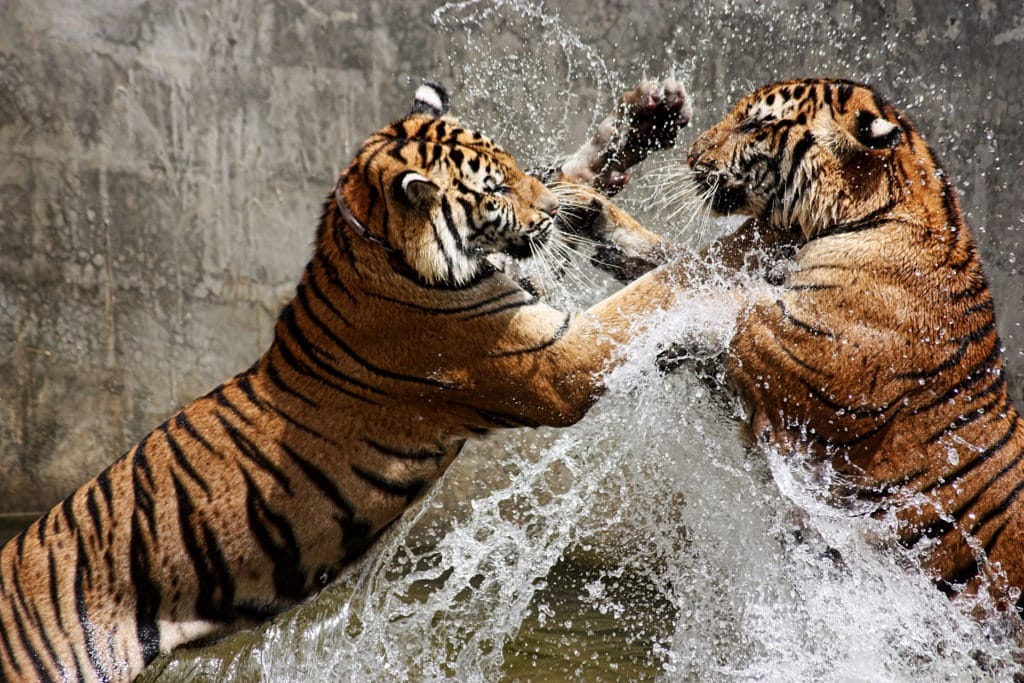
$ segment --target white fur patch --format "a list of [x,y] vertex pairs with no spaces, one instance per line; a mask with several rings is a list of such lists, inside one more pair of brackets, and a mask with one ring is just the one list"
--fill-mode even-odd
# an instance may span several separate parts
[[416,103],[421,104],[440,114],[444,111],[444,104],[441,96],[435,88],[428,84],[423,84],[415,91],[415,99]]
[[417,182],[421,182],[430,183],[429,179],[418,173],[410,172],[403,177],[401,186],[403,191],[408,192],[410,184]]
[[874,119],[870,125],[869,132],[872,137],[878,139],[888,136],[897,126],[893,123],[880,117]]

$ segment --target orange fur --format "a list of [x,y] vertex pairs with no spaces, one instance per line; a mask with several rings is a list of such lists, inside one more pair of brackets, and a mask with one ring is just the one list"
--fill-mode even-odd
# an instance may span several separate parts
[[800,449],[828,459],[855,492],[896,513],[902,542],[924,548],[923,562],[940,587],[952,594],[989,587],[1001,605],[1010,605],[1012,589],[1024,589],[1024,422],[1008,398],[991,296],[974,241],[964,220],[954,188],[914,126],[874,90],[845,80],[794,80],[767,86],[742,99],[723,120],[696,138],[688,158],[697,183],[716,212],[750,215],[743,227],[710,247],[730,268],[739,268],[753,245],[792,245],[796,250],[789,275],[776,295],[756,295],[736,287],[732,294],[746,302],[726,359],[729,378],[749,408],[752,431],[786,450]]
[[365,550],[449,466],[466,440],[508,426],[569,425],[580,419],[602,391],[601,374],[640,318],[671,300],[670,269],[655,272],[586,312],[573,316],[544,304],[486,261],[488,252],[521,250],[550,231],[559,206],[553,194],[487,138],[430,109],[447,100],[439,88],[417,100],[418,111],[368,138],[326,202],[313,254],[294,297],[280,315],[271,347],[251,367],[187,406],[0,550],[0,668],[4,680],[75,679],[122,680],[131,678],[160,653],[198,638],[209,638],[264,619],[318,591]]

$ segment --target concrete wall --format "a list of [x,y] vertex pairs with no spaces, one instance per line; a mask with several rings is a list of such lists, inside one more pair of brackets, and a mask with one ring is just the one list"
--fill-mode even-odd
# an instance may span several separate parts
[[567,0],[547,15],[536,4],[489,2],[443,7],[423,1],[207,0],[8,0],[0,5],[0,511],[43,508],[92,475],[181,405],[252,362],[269,342],[274,315],[292,290],[307,257],[320,201],[364,135],[405,111],[413,86],[428,75],[451,86],[456,114],[501,139],[526,162],[546,161],[569,149],[617,91],[646,75],[674,73],[689,84],[698,108],[695,130],[713,123],[737,96],[762,83],[798,75],[836,75],[874,82],[916,120],[956,180],[988,265],[1018,403],[1024,383],[1024,193],[1018,189],[1024,178],[1024,7],[1016,0],[958,4],[916,0],[871,4],[782,2],[767,8],[752,0],[624,2],[620,0]]

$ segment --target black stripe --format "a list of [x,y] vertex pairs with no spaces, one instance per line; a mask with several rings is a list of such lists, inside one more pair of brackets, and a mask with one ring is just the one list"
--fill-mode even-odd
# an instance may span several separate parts
[[795,379],[819,402],[836,411],[842,411],[847,415],[856,419],[875,418],[883,416],[893,408],[899,406],[899,402],[884,403],[876,407],[863,407],[859,408],[839,403],[825,393],[824,389],[819,389],[798,375]]
[[511,302],[486,310],[475,313],[464,317],[463,320],[471,320],[492,315],[506,311],[533,305],[537,303],[537,299],[531,296],[530,298]]
[[[970,532],[973,536],[986,523],[1006,512],[1011,508],[1024,488],[1024,481],[1020,481],[1004,499],[996,506],[986,511],[985,515],[975,521],[972,526]],[[990,538],[985,547],[987,552],[991,551],[1008,520],[1004,520],[1003,524],[999,528]],[[1018,463],[1024,455],[1024,451],[1014,460]]]
[[965,299],[988,294],[990,290],[987,280],[982,275],[977,275],[974,283],[970,285],[965,289],[958,292],[954,292],[950,294],[951,301],[956,303]]
[[195,612],[200,618],[219,621],[232,621],[234,616],[233,607],[235,588],[231,572],[215,534],[210,527],[201,517],[194,518],[195,507],[186,488],[172,472],[172,480],[177,502],[180,534],[186,551],[195,571],[198,585]]
[[332,335],[332,341],[348,356],[365,369],[373,373],[389,379],[448,389],[457,389],[458,387],[447,382],[415,376],[408,375],[384,369],[371,363],[359,355],[340,338],[336,335]]
[[976,557],[970,553],[966,563],[955,568],[950,572],[944,572],[942,578],[938,579],[935,583],[938,588],[949,597],[953,597],[957,594],[958,590],[976,577],[981,570]]
[[526,417],[491,411],[476,409],[477,414],[488,423],[499,427],[508,428],[528,427],[533,428],[540,426],[540,422],[528,419]]
[[[50,509],[35,522],[36,529],[37,541],[40,546],[44,546],[47,534],[46,529],[49,521],[49,517],[53,510]],[[20,559],[23,555],[24,546],[28,533],[28,529],[18,534],[16,541],[17,554]]]
[[340,449],[342,445],[316,429],[305,424],[272,403],[261,399],[252,390],[250,397],[260,409],[275,414],[290,425],[312,437],[325,442],[334,447]]
[[788,311],[783,301],[780,298],[776,303],[784,317],[788,321],[796,327],[809,333],[814,336],[823,336],[830,339],[835,340],[836,336],[832,333],[813,326],[791,315]]
[[[990,376],[990,370],[1001,354],[1001,346],[997,339],[987,357],[970,368],[964,378],[950,388],[944,393],[923,406],[914,410],[912,414],[919,414],[945,404],[958,395],[980,382],[986,377]],[[1005,382],[1000,371],[994,380],[989,386],[986,391],[976,396],[975,400],[995,387],[1003,386]]]
[[246,511],[249,530],[262,550],[272,560],[275,591],[277,595],[293,602],[298,601],[306,595],[306,577],[301,568],[301,552],[293,530],[286,516],[276,513],[271,509],[256,483],[244,469],[242,474],[246,484]]
[[350,519],[355,518],[355,507],[338,488],[335,482],[319,468],[286,443],[281,442],[279,447],[297,464],[304,474],[322,494],[326,497]]
[[[12,584],[10,592],[5,588],[5,592],[12,597],[9,601],[11,619],[14,621],[14,626],[21,644],[21,652],[28,656],[37,674],[36,678],[40,681],[49,681],[53,680],[44,665],[37,647],[30,642],[29,633],[37,634],[41,639],[45,636],[36,625],[25,623],[30,616],[25,601],[25,597],[19,576],[15,571],[11,578]],[[2,630],[6,633],[9,625],[5,623]]]
[[788,285],[784,288],[788,291],[819,291],[841,289],[841,285],[829,284],[796,284],[792,285]]
[[102,664],[96,645],[96,629],[89,616],[86,603],[85,588],[86,576],[84,570],[88,570],[91,578],[90,560],[80,533],[77,539],[77,559],[74,585],[75,603],[79,624],[84,636],[86,651],[89,662],[98,679],[105,682],[112,680],[113,676]]
[[149,550],[144,539],[138,513],[132,515],[130,548],[130,572],[132,583],[136,593],[136,634],[144,663],[148,665],[158,656],[160,639],[159,631],[156,621],[161,599],[161,592],[153,581],[151,561]]
[[537,300],[519,288],[512,288],[503,291],[496,295],[465,305],[447,308],[443,307],[429,307],[375,293],[369,293],[375,298],[397,304],[424,313],[434,315],[451,315],[470,312],[514,295],[526,295],[529,299],[528,303],[533,303]]
[[941,438],[977,421],[984,417],[988,417],[998,403],[1004,400],[1004,397],[998,395],[987,403],[977,408],[960,415],[948,425],[938,430],[929,436],[925,443],[932,444],[938,442]]
[[845,113],[847,103],[852,96],[854,91],[853,84],[843,82],[838,84],[836,102],[836,110],[840,113]]
[[900,544],[907,548],[912,548],[924,538],[934,539],[940,538],[958,527],[958,521],[950,517],[944,517],[932,522],[919,526],[914,531],[914,533],[905,535],[899,540]]
[[[311,271],[314,277],[311,279],[315,280],[315,274],[319,273],[323,274],[331,288],[340,292],[347,297],[354,304],[358,304],[358,299],[343,282],[340,277],[336,267],[328,259],[323,252],[318,250],[310,264],[315,264],[319,266]],[[342,317],[339,312],[339,317]]]
[[[1011,422],[1009,429],[994,443],[989,446],[974,458],[962,464],[955,470],[940,481],[936,482],[921,491],[927,495],[942,484],[950,484],[963,478],[982,465],[999,451],[1012,439],[1017,429],[1017,422]],[[1009,469],[1016,464],[1021,456],[1019,454],[1016,460],[1001,469],[998,473],[982,486],[974,496],[958,505],[957,511],[962,511],[966,506],[974,503],[980,495]]]
[[410,141],[406,140],[396,140],[386,147],[388,154],[393,158],[405,165],[408,163],[402,155],[404,150]]
[[[783,186],[784,191],[788,190],[792,185],[799,166],[806,154],[814,144],[814,136],[807,130],[794,147],[790,159],[790,165],[785,182]],[[788,129],[786,133],[788,136]]]
[[419,450],[411,451],[397,448],[397,447],[385,445],[370,439],[364,439],[364,442],[372,448],[390,457],[417,461],[419,460],[442,459],[449,453],[446,449],[434,450]]
[[[451,204],[446,194],[441,196],[441,204],[442,212],[447,228],[460,252],[467,253],[468,249],[465,241],[458,229],[458,223],[455,219]],[[458,199],[465,213],[465,225],[472,227],[473,205],[462,197]]]
[[89,516],[93,528],[93,532],[98,538],[102,530],[102,520],[100,510],[96,500],[96,488],[94,484],[88,483],[86,490],[86,510]]
[[826,373],[823,369],[813,366],[799,357],[784,343],[780,339],[776,339],[776,343],[789,359],[800,367],[815,375],[829,379],[833,377],[832,373]]
[[413,139],[422,139],[427,137],[430,132],[431,127],[436,119],[431,119],[424,123],[411,135],[409,137]]
[[845,265],[833,264],[813,264],[815,265],[800,266],[794,271],[793,276],[805,274],[820,270],[836,270],[848,272],[855,272],[860,269]]
[[932,369],[911,371],[896,375],[897,378],[915,380],[928,379],[947,370],[959,364],[970,345],[982,340],[995,329],[993,320],[989,319],[985,324],[978,328],[962,339],[956,351],[948,358]]
[[162,432],[176,462],[181,469],[209,496],[211,491],[206,481],[195,469],[178,442],[170,432],[166,423],[161,426]]
[[[848,449],[875,437],[892,426],[894,416],[884,416],[884,419],[876,420],[872,428],[866,431],[857,433],[854,437],[843,440],[825,436],[816,431],[810,431],[808,432],[814,441],[819,444],[826,447]],[[845,431],[850,432],[849,427]]]
[[[386,392],[374,386],[348,376],[322,360],[320,356],[329,356],[330,360],[335,360],[334,356],[322,350],[317,346],[309,342],[298,326],[293,313],[289,317],[288,325],[293,334],[299,335],[300,348],[316,365],[317,369],[322,369],[331,376],[378,395],[387,396]],[[344,343],[340,337],[315,314],[305,296],[304,290],[300,289],[296,302],[302,307],[302,311],[312,323],[335,344],[344,347]],[[381,404],[365,397],[344,392],[365,401],[379,405]]]
[[429,223],[433,232],[436,249],[444,259],[447,276],[445,280],[450,279],[454,271],[455,264],[451,254],[445,247],[438,224],[434,221],[430,219]]
[[350,467],[360,478],[386,494],[403,497],[410,502],[425,488],[427,482],[417,478],[406,481],[399,481],[374,472],[368,471],[354,464]]
[[569,327],[572,315],[566,314],[563,322],[548,339],[532,346],[520,349],[509,350],[498,352],[491,352],[487,355],[491,357],[506,357],[527,354],[537,352],[547,348],[551,346],[561,339]]
[[[315,408],[319,407],[318,402],[310,398],[288,385],[281,376],[272,358],[268,358],[266,366],[266,372],[267,376],[276,387],[281,391],[299,400],[309,406]],[[291,366],[291,361],[298,362],[289,351],[287,357],[283,351],[281,356],[285,363]],[[301,370],[293,368],[300,374],[305,374]],[[278,347],[283,348],[284,344]]]
[[48,562],[48,573],[50,597],[50,603],[54,606],[56,621],[56,625],[64,636],[68,636],[67,630],[64,627],[64,619],[62,613],[61,606],[60,591],[58,583],[58,575],[53,546],[45,549]]
[[97,476],[95,480],[107,504],[107,510],[108,516],[113,517],[114,513],[112,490],[108,470],[104,470]]
[[965,318],[972,315],[984,312],[989,315],[994,315],[994,305],[990,297],[986,297],[979,303],[977,303],[965,309],[961,315]]
[[221,453],[216,449],[196,430],[183,410],[175,416],[175,423],[177,427],[185,431],[193,440],[197,442],[207,451],[219,457],[223,457]]
[[155,538],[157,534],[156,529],[155,503],[150,489],[146,488],[143,478],[148,479],[150,487],[152,487],[152,478],[145,452],[148,436],[134,448],[132,460],[132,483],[135,500],[135,510],[143,514],[150,532]]
[[225,386],[221,385],[212,391],[209,395],[221,406],[227,409],[236,417],[250,426],[254,424],[253,420],[244,414],[227,396],[225,390]]
[[[66,680],[66,671],[63,663],[57,656],[48,632],[44,625],[38,610],[33,603],[25,601],[23,588],[19,576],[16,572],[13,577],[17,597],[23,610],[25,619],[30,623],[28,624],[40,639],[51,663],[61,670],[62,674],[61,678]],[[53,680],[48,671],[40,678],[44,680]],[[36,657],[37,653],[33,651],[31,656]]]
[[250,403],[261,410],[265,410],[267,406],[267,402],[258,396],[255,389],[252,384],[252,373],[251,371],[237,375],[235,385],[243,392]]
[[[12,668],[16,673],[19,679],[24,677],[25,673],[19,661],[18,654],[14,649],[11,641],[8,635],[8,629],[5,624],[5,628],[0,628],[0,639],[3,645],[3,650],[0,654],[2,658],[2,663]],[[6,583],[2,578],[2,573],[0,573],[0,595],[6,596]],[[16,618],[14,606],[8,600],[8,604],[12,618]],[[0,674],[5,673],[6,666],[0,669]],[[29,650],[25,648],[23,642],[23,651],[27,653]]]
[[[352,327],[352,323],[334,304],[320,286],[314,274],[311,272],[307,279],[310,290],[316,299],[334,315],[340,322],[349,327]],[[302,289],[301,283],[298,289]]]
[[264,454],[257,444],[250,439],[236,426],[219,413],[215,416],[240,453],[262,470],[270,475],[281,487],[284,491],[291,495],[292,491],[291,484],[284,472]]
[[818,239],[863,231],[882,227],[889,222],[882,219],[883,215],[891,210],[895,205],[895,201],[891,198],[886,205],[880,207],[864,217],[843,223],[835,223],[815,235],[812,239]]
[[445,279],[434,282],[427,281],[414,272],[400,274],[414,282],[421,288],[435,291],[456,292],[461,292],[475,287],[494,276],[498,272],[488,261],[484,260],[476,263],[477,270],[468,281],[456,282],[450,279]]
[[[331,374],[340,376],[347,381],[355,382],[331,367],[316,355],[315,349],[304,336],[295,323],[293,309],[289,309],[287,317],[290,336],[287,341],[279,336],[276,346],[283,360],[298,374],[315,380],[340,393],[357,400],[379,406],[380,403],[340,384],[328,378]],[[307,358],[311,360],[320,373],[295,355],[288,345],[289,340],[295,342]]]

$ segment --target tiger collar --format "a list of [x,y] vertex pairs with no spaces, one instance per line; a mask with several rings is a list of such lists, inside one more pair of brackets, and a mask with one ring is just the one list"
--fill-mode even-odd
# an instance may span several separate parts
[[482,264],[477,277],[460,286],[454,286],[449,283],[431,283],[426,280],[413,268],[406,261],[401,251],[395,248],[385,240],[371,233],[365,224],[354,215],[339,192],[335,192],[335,203],[338,211],[344,221],[357,235],[381,248],[388,257],[388,261],[395,272],[425,288],[436,289],[460,289],[475,284],[479,278],[495,273],[494,267],[486,261]]
[[335,199],[336,205],[344,221],[361,237],[381,247],[384,251],[390,255],[397,255],[398,251],[383,239],[371,233],[365,224],[360,221],[350,210],[340,192],[335,192]]

